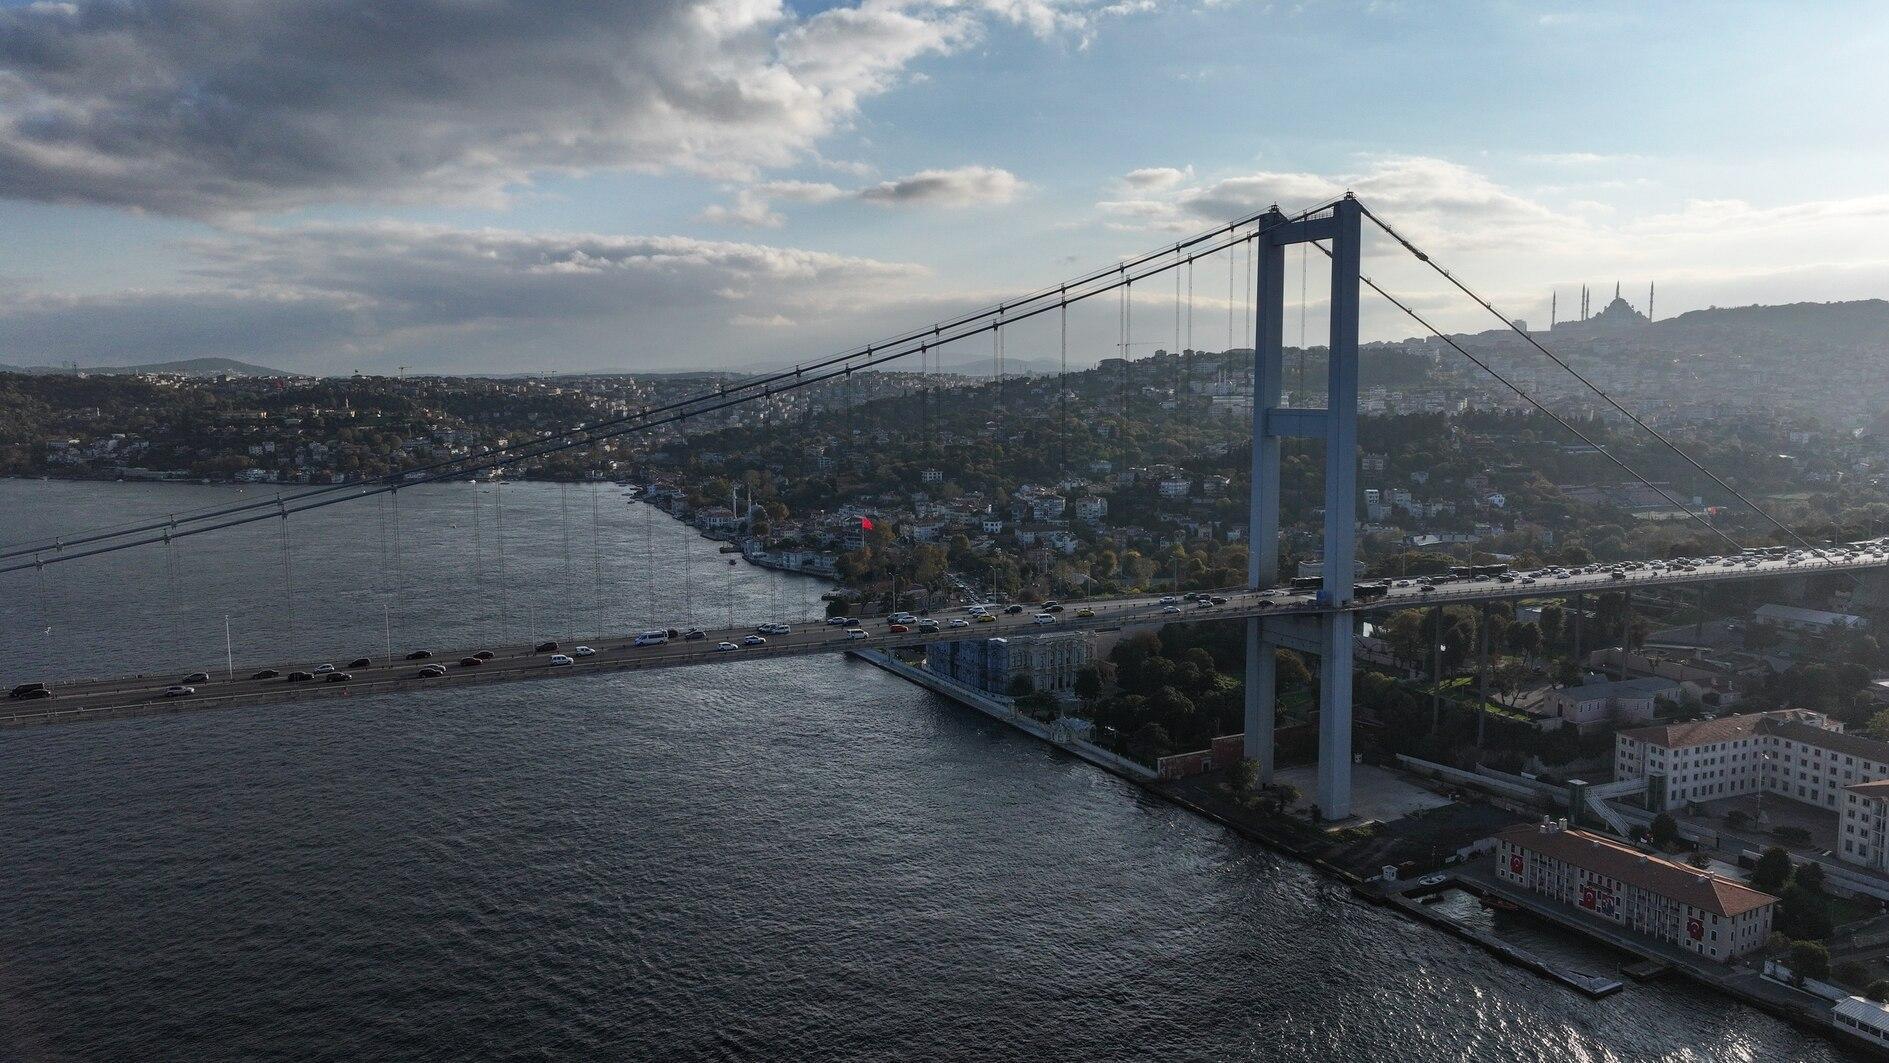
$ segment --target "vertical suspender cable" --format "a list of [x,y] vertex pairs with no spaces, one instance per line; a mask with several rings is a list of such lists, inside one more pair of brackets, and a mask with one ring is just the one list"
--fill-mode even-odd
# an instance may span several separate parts
[[1254,335],[1253,322],[1254,270],[1257,239],[1250,238],[1244,243],[1246,264],[1244,283],[1242,287],[1242,298],[1244,309],[1242,335],[1249,337]]
[[1060,464],[1067,473],[1068,453],[1068,436],[1067,417],[1069,396],[1067,378],[1068,334],[1068,305],[1066,301],[1060,306],[1059,434],[1061,458]]
[[1124,354],[1123,387],[1124,417],[1132,417],[1132,374],[1130,364],[1132,360],[1132,349],[1134,345],[1132,327],[1132,278],[1125,283],[1123,289],[1124,295],[1123,346]]
[[1228,260],[1228,293],[1227,316],[1227,335],[1226,350],[1231,351],[1236,347],[1235,339],[1236,325],[1235,317],[1238,303],[1237,280],[1236,276],[1238,265],[1237,257],[1238,251],[1237,245],[1229,244],[1227,248]]
[[405,611],[404,562],[399,491],[390,492],[390,511],[392,526],[392,542],[393,552],[395,607],[392,614],[402,617],[404,626]]
[[1193,301],[1193,283],[1194,261],[1190,254],[1186,261],[1186,298],[1187,302],[1186,313],[1185,348],[1190,350],[1194,348],[1193,331],[1194,322]]
[[599,496],[602,490],[601,485],[593,484],[590,494],[591,509],[592,593],[591,624],[594,630],[600,633],[608,629],[603,615],[603,601],[600,540]]
[[643,508],[643,535],[645,546],[645,604],[651,623],[647,626],[654,628],[661,619],[661,614],[657,604],[654,589],[654,562],[655,556],[654,541],[653,502],[645,497]]
[[291,549],[289,525],[287,513],[283,512],[280,516],[279,536],[284,585],[285,622],[290,652],[293,653],[299,650],[295,632],[295,614],[294,610],[295,594],[293,579]]
[[472,527],[475,552],[474,579],[474,610],[471,615],[475,633],[482,631],[489,636],[488,615],[486,601],[483,594],[484,575],[481,520],[481,510],[478,485],[476,481],[472,484]]
[[575,640],[577,636],[574,575],[571,547],[568,483],[558,484],[560,499],[560,528],[562,544],[566,632],[571,639]]
[[499,625],[501,638],[509,637],[508,598],[508,583],[505,553],[505,530],[503,520],[503,481],[495,481],[495,530],[497,561],[497,577],[499,608]]

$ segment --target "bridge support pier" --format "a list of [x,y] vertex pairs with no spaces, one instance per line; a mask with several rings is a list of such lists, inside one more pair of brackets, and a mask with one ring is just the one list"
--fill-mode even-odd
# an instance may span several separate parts
[[[1249,515],[1249,583],[1255,590],[1279,583],[1280,440],[1288,436],[1323,439],[1325,455],[1322,592],[1334,606],[1351,604],[1355,571],[1358,360],[1358,317],[1361,209],[1348,195],[1325,216],[1289,221],[1275,209],[1259,221],[1254,362],[1252,493]],[[1336,609],[1316,615],[1316,634],[1259,619],[1248,621],[1245,755],[1259,762],[1262,780],[1272,777],[1276,670],[1274,656],[1280,646],[1313,650],[1320,658],[1320,710],[1316,805],[1323,819],[1340,820],[1351,815],[1353,618],[1348,610]],[[1331,267],[1327,404],[1323,410],[1282,406],[1285,247],[1314,240],[1330,243]]]
[[1272,783],[1275,760],[1276,680],[1276,648],[1266,640],[1262,631],[1263,620],[1257,616],[1247,619],[1244,730],[1244,755],[1257,762],[1259,783]]

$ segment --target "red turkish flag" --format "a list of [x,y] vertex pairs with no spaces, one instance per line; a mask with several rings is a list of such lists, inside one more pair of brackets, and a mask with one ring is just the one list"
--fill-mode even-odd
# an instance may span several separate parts
[[861,531],[868,531],[874,530],[875,525],[869,517],[861,517]]

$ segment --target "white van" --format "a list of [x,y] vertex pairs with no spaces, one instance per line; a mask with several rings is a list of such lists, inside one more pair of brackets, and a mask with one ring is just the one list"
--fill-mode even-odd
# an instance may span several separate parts
[[634,640],[634,646],[646,646],[666,644],[669,640],[666,630],[653,630],[640,633]]

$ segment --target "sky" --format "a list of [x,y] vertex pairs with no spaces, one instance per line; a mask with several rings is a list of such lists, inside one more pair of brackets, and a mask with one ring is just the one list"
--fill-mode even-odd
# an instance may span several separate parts
[[[0,363],[110,365],[219,355],[304,372],[571,372],[763,367],[821,355],[1062,280],[1276,202],[1290,211],[1350,190],[1513,317],[1544,324],[1553,291],[1566,317],[1587,283],[1604,303],[1616,282],[1640,309],[1654,281],[1660,318],[1699,307],[1889,296],[1888,23],[1871,4],[1395,2],[1269,4],[1246,0],[886,0],[794,5],[771,0],[0,0]],[[1132,347],[1247,345],[1244,260],[1198,262],[1190,296],[1160,279],[1135,292]],[[1447,328],[1479,331],[1493,323],[1379,239],[1367,241],[1365,271]],[[1124,343],[1114,306],[1072,310],[1070,364],[1091,364]],[[1288,343],[1323,341],[1321,263],[1303,262],[1289,292]],[[1005,338],[1009,359],[1060,357],[1060,332],[1045,320]],[[1367,297],[1365,338],[1408,337],[1417,327]],[[989,341],[966,341],[946,362],[989,357]]]

